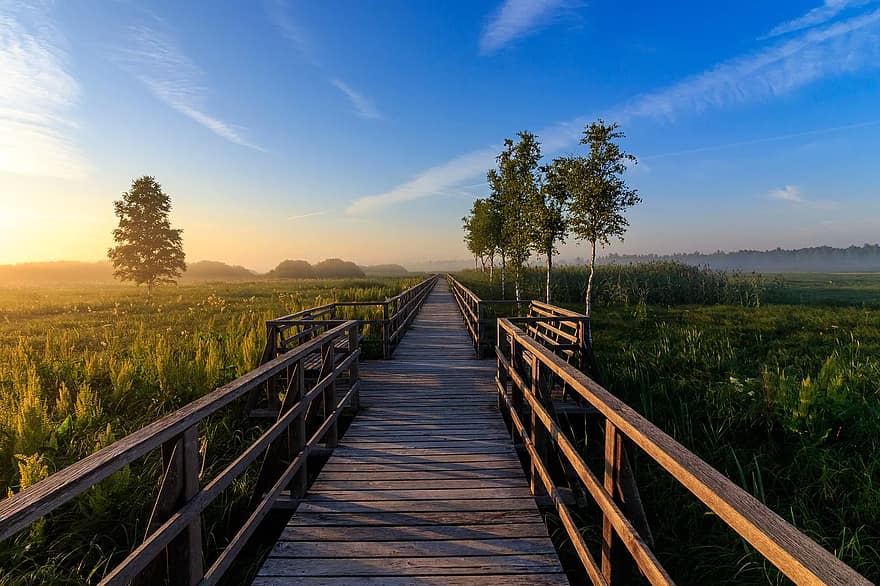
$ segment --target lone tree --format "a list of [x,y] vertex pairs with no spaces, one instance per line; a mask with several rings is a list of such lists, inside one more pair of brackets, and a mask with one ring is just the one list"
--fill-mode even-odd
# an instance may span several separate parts
[[186,269],[185,256],[182,246],[182,230],[171,228],[168,216],[171,209],[170,197],[162,191],[160,184],[150,175],[133,180],[130,192],[123,193],[121,200],[114,201],[114,210],[120,225],[112,232],[116,246],[107,251],[114,268],[114,276],[124,281],[134,281],[137,285],[146,284],[149,295],[156,283],[174,283]]
[[[561,172],[568,192],[569,228],[577,239],[589,242],[591,247],[589,274],[585,296],[585,315],[591,317],[591,298],[597,243],[605,247],[613,237],[622,240],[629,223],[623,214],[626,209],[635,205],[641,201],[637,191],[627,186],[622,176],[627,169],[628,163],[636,163],[636,158],[620,148],[616,141],[625,137],[616,123],[606,124],[601,118],[586,126],[580,144],[589,145],[590,152],[588,157],[581,156],[558,159],[553,165]],[[592,342],[590,328],[589,337]]]

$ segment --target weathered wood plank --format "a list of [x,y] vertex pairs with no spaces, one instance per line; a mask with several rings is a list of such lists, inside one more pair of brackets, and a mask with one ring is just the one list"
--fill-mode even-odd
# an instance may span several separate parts
[[297,513],[360,512],[456,512],[483,511],[507,511],[520,510],[531,511],[535,510],[535,502],[533,498],[523,498],[450,500],[443,499],[427,500],[389,501],[378,502],[374,501],[351,501],[341,502],[329,500],[322,501],[316,500],[306,500],[301,503]]
[[489,525],[530,522],[542,522],[542,516],[535,510],[508,510],[494,511],[488,510],[466,511],[425,511],[416,513],[412,512],[334,512],[312,513],[299,509],[288,523],[287,527],[308,526],[395,526],[393,527],[453,524],[475,525],[482,524]]
[[531,497],[528,487],[499,487],[439,490],[431,489],[395,489],[383,490],[379,489],[361,490],[344,490],[340,491],[313,489],[309,490],[309,500],[314,501],[330,500],[337,501],[343,500],[376,501],[386,501],[431,500],[436,499],[453,500],[457,499],[468,500],[515,498],[527,498]]
[[413,471],[396,469],[389,471],[379,471],[363,470],[358,468],[341,470],[323,470],[317,482],[331,483],[336,482],[356,483],[361,482],[402,482],[425,481],[494,480],[510,479],[518,483],[522,481],[522,473],[521,468],[512,466],[508,468],[490,469],[446,470],[435,471],[429,470],[419,470]]
[[[279,538],[282,541],[332,541],[337,542],[360,541],[424,541],[447,540],[476,540],[500,538],[545,538],[549,535],[543,521],[528,523],[516,523],[492,525],[444,525],[389,527],[377,526],[356,527],[348,526],[332,526],[326,527],[306,526],[286,527]],[[346,546],[339,546],[343,551]]]
[[447,474],[438,479],[401,479],[394,477],[390,478],[386,475],[383,479],[362,479],[350,478],[343,480],[329,480],[323,477],[318,479],[312,487],[311,492],[383,490],[431,489],[435,490],[458,489],[480,489],[502,487],[510,488],[517,487],[522,487],[522,475],[517,476],[512,475],[499,478],[472,478],[468,479],[454,478],[450,479]]
[[[371,585],[380,584],[384,586],[411,586],[414,582],[421,585],[474,586],[488,584],[498,584],[508,586],[550,586],[565,585],[569,583],[565,575],[561,573],[548,574],[524,573],[526,575],[515,575],[504,573],[480,573],[465,575],[456,575],[448,573],[429,576],[420,575],[416,578],[410,575],[399,576],[347,577],[304,577],[300,578],[278,577],[258,577],[253,583],[258,586],[286,586],[300,584],[307,584],[311,586],[331,586],[367,584]],[[479,571],[476,567],[473,571]]]
[[554,554],[555,550],[549,539],[545,537],[539,538],[485,539],[472,539],[429,541],[362,541],[346,542],[344,546],[334,541],[321,541],[301,542],[279,541],[272,550],[271,557],[308,558],[328,558],[349,559],[367,557],[455,557],[483,555]]

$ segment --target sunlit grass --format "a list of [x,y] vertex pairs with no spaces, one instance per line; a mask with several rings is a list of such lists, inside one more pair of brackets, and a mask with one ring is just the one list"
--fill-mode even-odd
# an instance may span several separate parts
[[[880,275],[863,275],[854,281],[821,275],[762,279],[755,276],[727,276],[717,273],[676,270],[664,275],[659,264],[645,267],[601,268],[598,295],[593,320],[595,351],[607,388],[786,519],[871,580],[880,580],[880,444],[880,323],[868,292],[880,290]],[[643,457],[638,459],[639,482],[659,556],[679,583],[785,583],[777,571],[661,469]],[[555,292],[557,302],[582,312],[585,271],[572,268],[562,271]],[[468,272],[461,279],[485,295],[498,295],[497,283],[490,289],[484,275]],[[536,269],[528,274],[529,296],[540,298],[544,272]],[[715,291],[712,296],[693,298],[693,291]]]
[[[158,289],[147,299],[142,289],[122,286],[51,289],[0,289],[0,495],[14,493],[256,367],[264,348],[266,320],[336,300],[385,300],[421,280],[410,278],[282,281],[253,283],[183,285]],[[158,455],[152,454],[117,473],[27,531],[0,544],[0,584],[88,584],[103,575],[109,563],[141,542],[160,473]],[[208,472],[214,472],[233,459],[240,447],[260,433],[258,424],[227,410],[210,418],[200,429]],[[254,471],[247,472],[204,515],[208,559],[215,557],[211,548],[221,546],[248,496]]]

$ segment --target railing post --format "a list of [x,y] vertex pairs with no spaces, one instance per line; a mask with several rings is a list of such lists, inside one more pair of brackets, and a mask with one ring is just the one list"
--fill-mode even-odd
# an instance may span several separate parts
[[391,355],[390,340],[390,331],[391,325],[389,317],[389,302],[383,302],[383,325],[382,327],[383,335],[382,347],[383,359],[390,359]]
[[[359,380],[359,360],[353,360],[348,370],[350,388],[357,384]],[[359,334],[357,326],[350,328],[348,335],[349,354],[356,351],[358,347],[358,340]],[[351,401],[351,406],[355,411],[359,411],[359,390],[353,394]]]
[[[332,375],[335,367],[335,349],[334,340],[329,340],[322,349],[322,365],[321,374],[319,380]],[[335,379],[328,384],[322,393],[323,405],[323,416],[325,421],[332,416],[336,406],[336,385]],[[338,424],[335,420],[328,430],[325,436],[325,444],[327,448],[335,448],[338,443]]]
[[[623,583],[625,559],[623,555],[623,545],[619,537],[614,530],[610,520],[607,516],[603,516],[603,533],[601,563],[603,576],[610,585]],[[604,475],[604,488],[615,501],[620,504],[618,484],[621,464],[622,444],[622,438],[612,423],[606,419],[605,424]]]
[[277,354],[277,326],[272,322],[266,322],[266,344],[261,359],[260,364],[263,364],[275,358]]
[[[511,380],[511,410],[522,418],[523,395],[522,390],[514,380]],[[518,374],[517,365],[515,335],[511,332],[510,341],[510,356],[509,360],[510,368]],[[511,435],[514,445],[520,445],[522,442],[517,430],[511,425]]]
[[476,349],[477,359],[481,359],[483,355],[483,340],[485,331],[483,311],[483,306],[482,302],[478,300],[476,303],[477,322],[476,327],[477,336],[476,343]]
[[[289,445],[288,454],[290,462],[303,450],[307,441],[306,432],[306,417],[309,409],[306,405],[293,420],[288,431]],[[306,493],[308,475],[307,458],[303,458],[302,464],[293,477],[289,487],[292,498],[302,498]],[[302,361],[294,367],[292,383],[288,392],[293,394],[288,404],[292,406],[302,400],[305,393],[304,370]]]
[[[541,419],[537,416],[536,409],[532,405],[531,412],[531,440],[538,458],[546,465],[548,446],[548,434]],[[541,364],[537,356],[533,355],[531,367],[531,394],[542,406],[545,402],[543,397],[541,375]],[[534,458],[530,458],[530,488],[533,495],[542,494],[546,492],[544,485],[538,476],[537,465]]]
[[[162,452],[165,469],[161,486],[147,528],[146,537],[148,537],[183,505],[198,493],[200,464],[198,429],[197,424],[188,428],[178,436],[163,444]],[[167,546],[163,558],[158,558],[135,580],[134,584],[148,584],[156,582],[158,573],[169,584],[184,586],[193,586],[201,580],[204,572],[202,550],[201,521],[199,517],[189,525]]]
[[[505,408],[506,404],[503,395],[507,390],[508,373],[504,366],[500,355],[497,358],[497,372],[496,374],[499,386],[497,400],[497,406],[506,422],[508,419],[508,415]],[[498,343],[496,352],[503,354],[501,350],[501,331],[502,329],[500,321],[497,324],[497,337]]]

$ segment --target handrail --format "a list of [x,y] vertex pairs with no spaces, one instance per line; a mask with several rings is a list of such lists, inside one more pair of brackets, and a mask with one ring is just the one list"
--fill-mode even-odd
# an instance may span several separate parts
[[[167,551],[172,571],[185,574],[185,583],[214,584],[288,484],[300,495],[305,488],[307,455],[321,440],[331,449],[337,442],[337,419],[346,405],[357,401],[359,390],[359,324],[355,319],[342,323],[176,411],[146,426],[16,494],[0,501],[0,540],[5,540],[149,452],[161,448],[164,465],[164,474],[144,543],[104,578],[102,584],[122,584],[137,580],[144,584],[160,581],[165,565],[156,563],[163,551]],[[287,387],[277,421],[204,487],[199,487],[199,423],[261,385],[275,383]],[[201,533],[201,514],[239,475],[256,462],[261,454],[265,454],[254,494],[255,510],[214,564],[204,572]],[[304,375],[306,359],[320,352],[321,367],[318,379],[307,389]],[[349,388],[339,403],[335,399],[336,380],[347,373]],[[336,354],[337,340],[347,340],[348,352],[338,361]],[[316,430],[307,430],[307,418],[320,417],[320,424]],[[290,463],[285,468],[282,459]]]
[[588,339],[589,317],[579,313],[536,300],[484,300],[449,273],[447,279],[473,343],[477,357],[482,359],[491,349],[493,344],[489,332],[494,333],[496,317],[487,316],[486,307],[498,305],[528,305],[529,317],[508,317],[518,323],[526,323],[528,332],[539,339],[547,347],[565,356],[566,360],[575,363],[582,370],[596,375],[597,368]]
[[[530,459],[533,492],[544,490],[550,495],[581,562],[594,584],[613,584],[621,579],[621,554],[625,549],[651,584],[668,584],[671,579],[622,509],[620,476],[625,465],[624,444],[636,446],[700,500],[726,524],[754,547],[771,563],[796,583],[870,584],[866,579],[802,533],[748,493],[651,423],[582,372],[568,364],[518,327],[512,320],[498,318],[497,377],[499,400],[515,434],[520,436]],[[600,481],[591,471],[581,455],[550,414],[549,403],[549,380],[557,377],[605,418],[604,478]],[[603,512],[603,533],[601,564],[592,556],[575,524],[568,506],[559,495],[559,484],[547,470],[547,454],[552,447]]]
[[[267,361],[315,335],[319,330],[325,327],[321,322],[337,320],[337,309],[341,307],[362,307],[373,306],[382,308],[382,318],[359,320],[362,325],[379,325],[381,332],[382,358],[391,359],[402,334],[411,322],[438,279],[439,275],[435,274],[400,293],[383,301],[338,301],[266,321],[266,347],[264,351],[262,361]],[[290,336],[285,337],[286,330],[299,327],[300,331]]]

